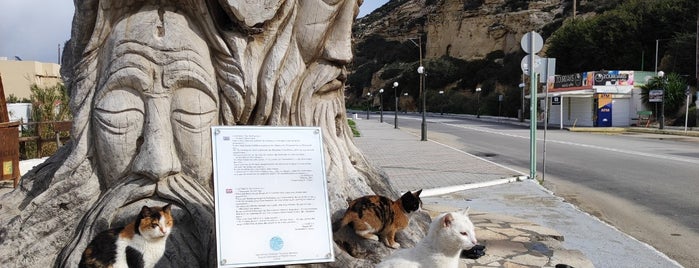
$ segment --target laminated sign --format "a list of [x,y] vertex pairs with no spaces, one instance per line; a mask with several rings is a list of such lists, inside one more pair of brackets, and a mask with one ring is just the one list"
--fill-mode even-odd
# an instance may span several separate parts
[[321,131],[319,127],[272,127],[229,126],[212,128],[212,136],[218,267],[262,266],[327,262],[334,261],[333,245]]

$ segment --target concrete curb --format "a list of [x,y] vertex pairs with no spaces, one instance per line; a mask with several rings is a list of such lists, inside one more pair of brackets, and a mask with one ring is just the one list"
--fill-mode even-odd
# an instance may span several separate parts
[[461,191],[480,188],[491,186],[521,181],[529,178],[526,176],[516,176],[514,177],[506,178],[498,180],[494,180],[485,182],[473,183],[469,184],[457,185],[446,187],[442,187],[430,189],[424,189],[421,194],[421,197],[431,197],[438,196]]

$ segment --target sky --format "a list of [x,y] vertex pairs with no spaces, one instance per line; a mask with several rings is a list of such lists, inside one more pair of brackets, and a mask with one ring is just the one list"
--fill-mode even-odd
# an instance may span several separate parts
[[[58,63],[58,45],[62,49],[64,44],[70,37],[71,24],[74,11],[73,0],[0,0],[0,57],[6,57],[13,60],[17,56],[23,60]],[[389,0],[364,0],[358,17],[364,16],[387,2]]]

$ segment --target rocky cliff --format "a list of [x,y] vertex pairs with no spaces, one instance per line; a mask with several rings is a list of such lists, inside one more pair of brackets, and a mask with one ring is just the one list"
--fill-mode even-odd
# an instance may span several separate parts
[[563,17],[564,5],[561,1],[548,0],[538,1],[492,0],[421,0],[415,1],[393,0],[369,15],[359,19],[355,24],[355,38],[358,43],[373,35],[379,35],[388,40],[403,40],[416,37],[423,31],[426,37],[426,58],[437,58],[445,55],[466,60],[481,59],[491,52],[500,50],[507,54],[520,51],[520,39],[524,33],[531,31],[550,33],[546,28],[553,24],[560,25]]

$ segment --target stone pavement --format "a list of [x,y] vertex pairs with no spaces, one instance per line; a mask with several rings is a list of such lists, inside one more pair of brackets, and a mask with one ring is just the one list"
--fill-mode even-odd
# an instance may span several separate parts
[[378,117],[367,120],[362,118],[355,120],[361,136],[353,139],[372,165],[386,172],[395,189],[404,192],[410,190],[424,189],[422,195],[423,207],[431,215],[470,207],[479,243],[486,246],[486,255],[476,260],[462,259],[460,267],[553,267],[557,264],[565,264],[577,267],[682,267],[678,263],[644,243],[633,238],[581,211],[515,170],[433,141],[420,141],[420,137],[400,129],[394,129],[392,124],[378,122]]

